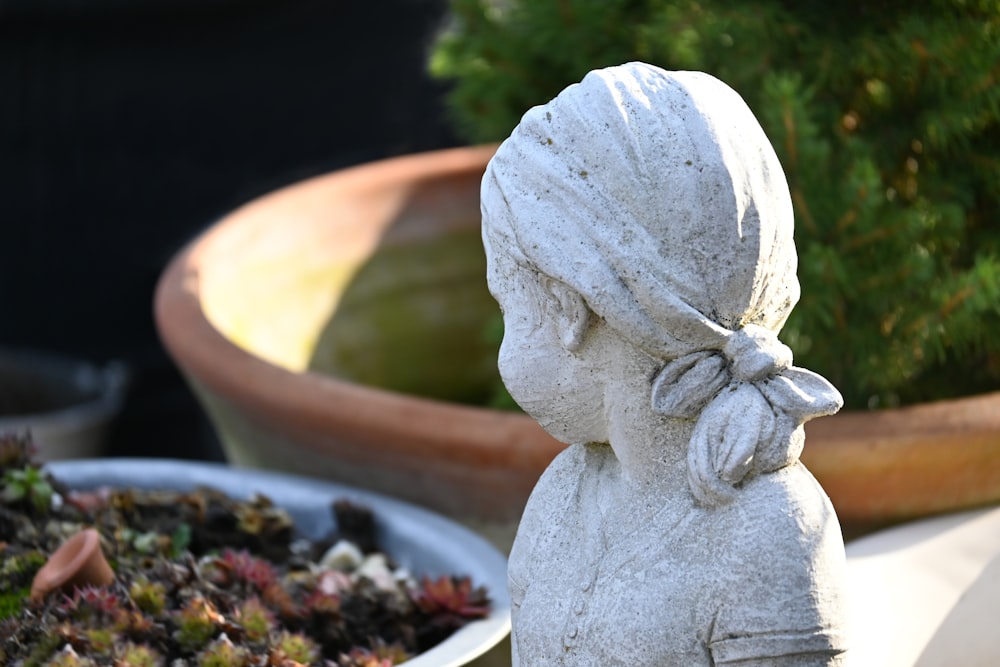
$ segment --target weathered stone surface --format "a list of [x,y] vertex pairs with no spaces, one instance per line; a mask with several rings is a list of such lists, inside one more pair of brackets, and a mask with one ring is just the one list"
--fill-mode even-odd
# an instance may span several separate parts
[[791,352],[776,336],[798,297],[792,208],[783,171],[764,133],[743,100],[723,83],[701,72],[667,72],[640,62],[593,72],[547,104],[530,110],[490,163],[481,188],[489,287],[504,311],[505,335],[499,358],[500,371],[514,399],[553,435],[571,445],[540,478],[524,514],[509,563],[515,665],[840,665],[844,658],[842,597],[844,550],[837,519],[826,495],[799,461],[805,420],[840,409],[841,395],[822,377],[792,365]]

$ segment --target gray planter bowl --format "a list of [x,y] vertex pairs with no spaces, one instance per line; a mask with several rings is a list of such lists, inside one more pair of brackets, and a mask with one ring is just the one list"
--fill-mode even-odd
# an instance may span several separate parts
[[408,667],[457,667],[468,663],[501,641],[510,631],[510,604],[506,589],[506,559],[499,551],[474,533],[443,517],[409,504],[345,486],[292,475],[233,468],[220,464],[161,459],[102,459],[53,462],[46,469],[70,487],[81,489],[109,486],[168,489],[185,491],[208,485],[241,500],[261,492],[290,513],[302,533],[311,538],[322,537],[335,527],[329,505],[334,499],[345,498],[368,506],[375,513],[381,548],[416,576],[469,575],[474,585],[486,586],[493,604],[492,613],[486,618],[469,624],[432,649],[404,663]]
[[46,352],[0,347],[0,432],[14,431],[19,432],[30,431],[38,450],[38,458],[47,461],[101,456],[105,448],[108,429],[121,410],[128,384],[128,372],[122,363],[112,362],[102,367],[83,361]]

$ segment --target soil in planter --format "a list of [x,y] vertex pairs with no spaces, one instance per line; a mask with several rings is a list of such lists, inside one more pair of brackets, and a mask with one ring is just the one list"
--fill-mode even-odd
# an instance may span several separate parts
[[[434,646],[470,620],[489,614],[487,593],[459,575],[416,581],[378,550],[371,510],[342,500],[331,504],[338,532],[318,541],[299,536],[289,515],[263,495],[240,501],[208,488],[187,492],[105,489],[83,492],[70,490],[30,460],[31,442],[25,437],[4,434],[0,438],[0,664],[16,667],[213,667],[390,666]],[[33,601],[28,598],[34,575],[66,538],[88,527],[96,528],[116,579],[110,586],[74,588]]]

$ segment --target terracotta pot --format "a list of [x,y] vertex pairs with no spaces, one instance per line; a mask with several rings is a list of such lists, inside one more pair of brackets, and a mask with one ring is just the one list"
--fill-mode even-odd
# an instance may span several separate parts
[[[190,382],[217,429],[229,460],[238,465],[291,471],[346,482],[406,499],[457,517],[500,522],[516,521],[540,472],[562,447],[525,416],[379,389],[309,370],[310,349],[331,321],[347,275],[356,274],[378,249],[464,230],[478,238],[478,184],[492,146],[436,152],[375,163],[316,178],[269,195],[230,214],[197,239],[170,263],[157,288],[155,308],[157,325],[164,344]],[[449,284],[474,284],[487,300],[483,259],[465,271],[448,277]]]
[[961,399],[935,402],[888,410],[865,412],[847,411],[811,422],[806,427],[806,446],[801,458],[827,491],[848,533],[860,534],[873,528],[919,517],[1000,503],[1000,391]]
[[[509,524],[516,521],[538,476],[562,447],[524,415],[416,397],[404,383],[392,391],[348,379],[336,359],[318,373],[315,360],[332,356],[316,349],[338,339],[337,323],[343,311],[370,308],[388,287],[360,287],[364,270],[379,263],[378,254],[463,230],[475,238],[479,224],[479,182],[493,146],[433,152],[383,161],[330,174],[283,189],[231,213],[180,253],[163,274],[156,294],[156,319],[163,341],[201,399],[218,430],[229,458],[238,465],[287,470],[340,480],[411,500],[459,518]],[[1000,393],[973,399],[878,413],[844,414],[810,423],[804,459],[827,489],[845,523],[886,522],[1000,500]],[[450,267],[451,274],[435,281],[415,272],[402,278],[419,292],[428,287],[459,286],[486,294],[482,263]],[[347,335],[349,356],[365,357],[364,335]],[[468,308],[436,303],[435,318]],[[423,369],[447,366],[448,355],[423,362]],[[385,365],[408,368],[402,356]],[[375,326],[369,336],[383,335]]]
[[85,529],[78,532],[64,542],[49,558],[45,564],[35,575],[31,588],[30,596],[33,601],[39,601],[56,591],[71,592],[73,588],[82,588],[88,586],[102,587],[110,585],[114,579],[114,574],[104,555],[100,542],[100,535],[95,529]]

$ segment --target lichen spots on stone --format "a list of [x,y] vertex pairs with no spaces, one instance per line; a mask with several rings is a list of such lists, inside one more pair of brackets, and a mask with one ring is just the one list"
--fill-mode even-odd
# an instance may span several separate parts
[[693,164],[694,163],[690,160],[686,160],[685,163],[688,166],[692,166]]
[[578,175],[582,178],[586,179],[588,176],[588,171],[586,170],[580,170]]

